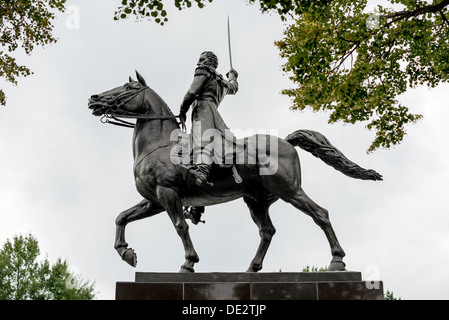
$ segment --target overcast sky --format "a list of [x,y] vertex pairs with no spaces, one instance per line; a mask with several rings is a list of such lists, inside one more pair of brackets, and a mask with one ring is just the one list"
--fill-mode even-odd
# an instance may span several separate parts
[[[60,41],[43,49],[38,47],[31,56],[19,55],[18,60],[32,69],[34,75],[20,80],[17,87],[2,84],[8,98],[7,107],[0,110],[0,244],[18,234],[31,233],[37,237],[42,251],[53,263],[60,256],[87,280],[95,281],[99,299],[114,299],[115,281],[133,281],[135,272],[177,272],[185,259],[182,243],[166,213],[129,224],[125,238],[138,255],[138,265],[135,269],[124,263],[113,248],[116,216],[142,199],[135,188],[132,168],[131,129],[104,125],[86,107],[90,96],[123,84],[136,69],[146,78],[147,82],[168,104],[176,115],[183,97],[190,84],[199,54],[206,50],[214,51],[219,57],[218,72],[225,74],[229,68],[226,26],[227,15],[231,16],[233,63],[239,74],[240,90],[236,96],[227,97],[219,108],[228,127],[241,132],[248,130],[275,130],[281,138],[298,129],[311,129],[321,132],[350,159],[363,167],[375,169],[385,177],[383,182],[354,180],[336,171],[303,150],[297,150],[301,163],[303,188],[313,200],[329,211],[332,224],[346,254],[347,270],[362,272],[364,280],[382,280],[385,287],[404,299],[449,299],[449,201],[447,195],[449,180],[448,84],[432,89],[422,88],[410,91],[400,97],[400,101],[425,117],[420,123],[410,126],[402,144],[390,150],[379,150],[371,154],[365,153],[375,135],[362,125],[327,124],[328,114],[290,111],[290,99],[279,92],[293,85],[281,70],[283,62],[273,42],[280,39],[285,26],[276,15],[262,15],[256,6],[247,5],[244,0],[215,0],[204,9],[194,8],[178,12],[168,0],[169,23],[162,27],[153,22],[113,21],[113,14],[120,1],[70,1],[76,10],[58,15],[54,32]],[[259,240],[258,231],[242,199],[207,208],[204,217],[206,224],[190,227],[191,236],[201,260],[195,266],[196,272],[240,272],[246,270],[256,251]],[[271,208],[271,216],[277,231],[264,262],[264,272],[299,272],[307,265],[321,267],[329,264],[331,256],[327,241],[321,229],[307,216],[288,204],[278,201]],[[79,25],[72,18],[79,11]]]

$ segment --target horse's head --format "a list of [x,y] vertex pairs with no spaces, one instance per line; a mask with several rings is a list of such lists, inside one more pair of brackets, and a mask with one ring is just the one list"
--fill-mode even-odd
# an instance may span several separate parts
[[144,110],[143,101],[145,93],[145,89],[148,89],[146,82],[142,76],[136,71],[138,81],[134,81],[130,76],[129,82],[122,86],[120,86],[105,92],[91,96],[88,103],[88,107],[92,110],[93,115],[97,116],[101,116],[105,114],[119,116],[129,116],[139,114],[143,114],[147,111]]

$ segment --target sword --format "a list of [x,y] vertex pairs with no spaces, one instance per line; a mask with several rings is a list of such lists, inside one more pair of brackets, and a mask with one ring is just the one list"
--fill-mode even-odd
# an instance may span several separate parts
[[232,61],[231,46],[231,42],[230,27],[229,14],[228,17],[227,21],[228,35],[228,40],[229,56],[230,64],[230,68],[233,69]]
[[[227,24],[228,32],[228,46],[229,52],[230,68],[233,69],[232,61],[231,44],[230,24],[229,16],[228,14]],[[242,179],[237,170],[234,164],[231,166],[235,182],[238,184],[242,183]]]

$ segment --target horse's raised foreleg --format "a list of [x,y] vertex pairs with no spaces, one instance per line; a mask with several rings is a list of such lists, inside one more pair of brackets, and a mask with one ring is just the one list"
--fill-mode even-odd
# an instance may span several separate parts
[[263,261],[270,244],[272,238],[276,231],[273,225],[269,216],[269,206],[279,198],[258,197],[256,198],[244,197],[244,202],[248,205],[250,212],[252,218],[258,227],[261,240],[255,256],[250,265],[247,272],[256,272],[262,269]]
[[125,229],[127,224],[133,221],[149,217],[164,211],[164,209],[159,206],[155,206],[149,201],[145,199],[136,205],[127,210],[120,213],[116,219],[116,232],[115,243],[114,247],[122,258],[125,261],[132,266],[135,267],[137,263],[137,258],[135,253],[133,249],[128,248],[128,244],[125,240]]
[[303,212],[312,217],[314,221],[324,232],[330,245],[331,251],[333,257],[328,268],[329,271],[341,271],[345,269],[345,264],[342,260],[345,254],[338,241],[329,219],[328,211],[318,205],[312,200],[307,195],[301,188],[292,197],[282,196],[283,200],[287,201]]
[[185,257],[186,261],[181,267],[180,272],[194,272],[194,264],[198,262],[199,258],[193,246],[189,233],[189,227],[186,221],[184,216],[182,204],[179,195],[173,188],[159,186],[157,189],[157,193],[158,199],[164,207],[168,214],[178,234],[182,240],[185,252]]

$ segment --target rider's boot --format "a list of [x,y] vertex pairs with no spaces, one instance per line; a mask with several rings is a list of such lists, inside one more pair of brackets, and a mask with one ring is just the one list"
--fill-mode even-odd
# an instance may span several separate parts
[[209,182],[208,183],[208,179],[210,174],[211,165],[209,164],[202,163],[195,166],[196,167],[192,169],[191,168],[190,173],[194,175],[196,179],[195,180],[195,184],[200,187],[206,184],[213,186],[213,184]]

